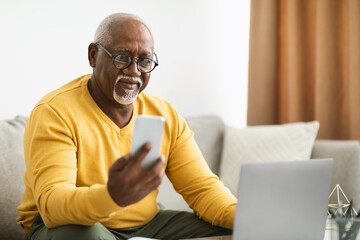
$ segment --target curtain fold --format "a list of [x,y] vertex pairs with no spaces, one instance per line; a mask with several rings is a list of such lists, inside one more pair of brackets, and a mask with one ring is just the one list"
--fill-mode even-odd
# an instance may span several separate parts
[[320,121],[319,139],[360,139],[360,1],[356,0],[251,0],[250,29],[249,77],[248,88],[248,125],[277,124],[291,122],[316,120]]

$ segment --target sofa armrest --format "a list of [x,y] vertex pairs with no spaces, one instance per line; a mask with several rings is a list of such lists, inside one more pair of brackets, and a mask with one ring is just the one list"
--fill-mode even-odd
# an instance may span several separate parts
[[0,239],[8,239],[6,240],[21,239],[24,237],[22,232],[16,221],[18,214],[17,207],[20,203],[24,192],[25,187],[23,178],[25,170],[25,164],[23,148],[23,136],[27,118],[22,116],[17,116],[16,118],[9,120],[0,120],[0,193]]
[[[353,200],[355,209],[358,211],[360,207],[360,141],[344,140],[317,140],[314,145],[312,153],[312,158],[334,158],[334,164],[332,180],[332,190],[336,184],[339,184],[348,198],[349,200]],[[334,198],[330,199],[331,202],[338,202],[335,195]],[[343,203],[346,199],[342,199]]]

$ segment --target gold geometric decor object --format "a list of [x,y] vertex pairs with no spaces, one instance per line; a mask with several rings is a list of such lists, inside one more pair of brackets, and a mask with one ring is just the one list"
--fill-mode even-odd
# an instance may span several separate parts
[[[352,205],[342,189],[339,184],[336,184],[336,185],[332,191],[329,196],[329,201],[328,208],[331,209],[334,214],[339,214],[344,216],[355,217],[356,217],[358,213],[357,212]],[[335,200],[337,202],[334,202],[330,203],[331,199]],[[328,215],[330,215],[330,213],[328,210]],[[338,211],[342,211],[342,213],[340,212]]]

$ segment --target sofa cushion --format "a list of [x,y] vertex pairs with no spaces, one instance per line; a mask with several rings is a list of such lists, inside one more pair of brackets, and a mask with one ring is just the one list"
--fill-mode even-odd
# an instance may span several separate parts
[[20,228],[16,222],[18,215],[17,206],[20,204],[25,187],[24,184],[23,177],[25,170],[25,165],[23,149],[23,136],[27,118],[22,116],[18,116],[14,119],[10,120],[0,120],[0,179],[0,193],[1,191],[0,200],[0,239],[19,239],[24,238]]
[[312,147],[316,137],[319,126],[317,121],[305,123],[292,123],[280,125],[257,126],[242,128],[227,127],[225,131],[224,146],[220,169],[220,178],[223,182],[231,191],[236,196],[241,164],[247,162],[258,162],[281,161],[308,159],[310,158]]

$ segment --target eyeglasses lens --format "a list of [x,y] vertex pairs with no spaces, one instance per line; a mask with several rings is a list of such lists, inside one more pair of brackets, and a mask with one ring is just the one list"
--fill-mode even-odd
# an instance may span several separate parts
[[[142,72],[148,72],[152,71],[155,67],[155,65],[154,61],[148,58],[138,58],[137,61],[136,60],[138,70]],[[132,59],[130,56],[122,54],[118,54],[114,60],[114,63],[117,68],[122,69],[126,68],[131,64],[132,60]]]

